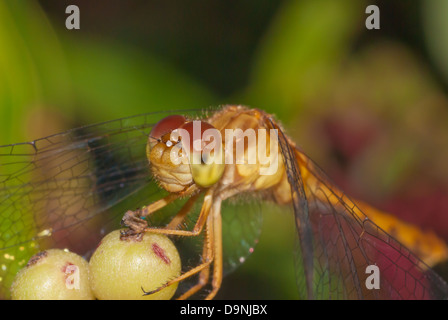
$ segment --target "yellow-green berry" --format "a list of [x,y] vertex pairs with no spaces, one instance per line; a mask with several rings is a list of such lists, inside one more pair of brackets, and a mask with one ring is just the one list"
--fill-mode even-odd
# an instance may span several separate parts
[[159,288],[181,274],[181,262],[177,249],[168,237],[158,234],[145,233],[139,241],[129,238],[125,240],[120,240],[120,230],[116,230],[104,237],[90,260],[91,286],[93,292],[98,299],[134,299],[167,300],[173,296],[179,284],[175,283],[151,295],[143,295],[143,289],[148,292]]
[[18,272],[11,287],[11,297],[15,300],[83,300],[94,299],[90,286],[89,279],[89,269],[88,262],[78,255],[74,253],[58,249],[50,249],[39,253],[33,256],[25,267]]

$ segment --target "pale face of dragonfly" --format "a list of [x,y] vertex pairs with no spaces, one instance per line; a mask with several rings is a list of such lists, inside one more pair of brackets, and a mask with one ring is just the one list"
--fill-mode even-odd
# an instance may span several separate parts
[[[7,289],[13,275],[35,251],[53,247],[67,248],[78,253],[88,255],[108,229],[119,227],[116,217],[124,216],[123,221],[130,227],[123,236],[137,236],[142,232],[151,231],[189,239],[201,238],[202,248],[195,263],[187,264],[180,277],[172,280],[185,283],[194,278],[177,297],[190,298],[204,290],[207,298],[213,298],[221,285],[223,274],[239,265],[253,250],[259,234],[261,220],[258,212],[225,205],[228,199],[244,194],[293,208],[299,242],[296,268],[300,296],[304,298],[403,298],[425,299],[447,297],[448,291],[446,283],[422,262],[433,263],[446,258],[446,245],[436,237],[425,235],[414,229],[382,223],[380,228],[373,222],[383,217],[382,213],[363,204],[357,205],[336,188],[311,160],[289,139],[271,116],[259,110],[233,106],[227,106],[202,119],[203,128],[214,128],[224,136],[227,129],[257,132],[255,142],[261,141],[259,130],[274,130],[275,135],[267,134],[263,143],[243,145],[241,162],[221,163],[202,161],[193,164],[192,157],[184,158],[182,152],[194,151],[195,140],[172,132],[184,128],[188,133],[196,116],[172,116],[153,125],[159,114],[149,114],[77,129],[28,143],[2,147],[0,154],[0,259],[3,295],[7,296]],[[366,288],[366,268],[374,264],[381,270],[380,289]],[[238,159],[237,148],[229,148],[223,143],[209,153],[215,159],[226,160],[230,152],[234,160]],[[162,216],[168,212],[170,219],[160,225],[141,221],[140,217]],[[417,250],[417,257],[384,231],[394,227],[397,239]],[[272,160],[264,162],[257,152],[253,163],[248,161],[254,148]],[[183,161],[174,163],[171,156],[174,149]],[[240,232],[227,227],[236,223],[242,228]],[[203,146],[203,140],[202,129],[198,145]],[[159,186],[167,191],[161,196]],[[276,162],[275,170],[267,171]],[[403,236],[413,234],[412,240]]]

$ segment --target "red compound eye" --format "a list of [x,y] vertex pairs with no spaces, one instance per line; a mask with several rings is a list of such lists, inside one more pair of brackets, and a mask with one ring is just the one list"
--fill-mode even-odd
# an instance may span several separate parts
[[164,135],[178,128],[186,122],[186,120],[184,116],[178,115],[173,115],[166,117],[161,120],[153,127],[151,132],[150,137],[155,139],[159,139]]

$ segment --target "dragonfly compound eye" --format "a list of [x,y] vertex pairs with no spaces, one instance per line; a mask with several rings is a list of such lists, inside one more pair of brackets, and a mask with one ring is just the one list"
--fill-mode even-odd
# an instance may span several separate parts
[[180,115],[172,115],[166,117],[161,120],[156,124],[154,126],[151,131],[149,138],[150,142],[150,146],[153,147],[164,135],[169,134],[174,130],[177,129],[185,123],[186,121],[185,117]]
[[221,132],[207,122],[201,121],[193,121],[183,124],[179,129],[179,134],[181,137],[182,147],[186,152],[190,165],[193,180],[198,186],[206,188],[211,186],[217,182],[221,177],[224,171],[224,154]]

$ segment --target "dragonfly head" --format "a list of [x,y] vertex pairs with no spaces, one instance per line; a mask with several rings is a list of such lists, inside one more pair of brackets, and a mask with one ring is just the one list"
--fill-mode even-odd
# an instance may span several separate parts
[[220,132],[209,123],[202,121],[188,121],[185,117],[178,115],[173,115],[165,118],[158,122],[153,128],[148,140],[147,154],[154,175],[165,189],[170,192],[179,192],[183,191],[191,185],[194,184],[202,188],[210,187],[220,179],[224,171],[224,154]]

